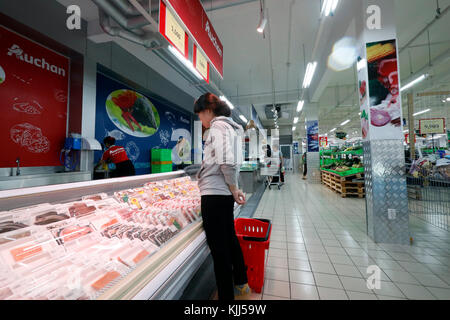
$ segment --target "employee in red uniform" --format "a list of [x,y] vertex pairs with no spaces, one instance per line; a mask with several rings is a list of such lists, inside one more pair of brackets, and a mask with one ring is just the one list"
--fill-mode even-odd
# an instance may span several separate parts
[[104,138],[103,142],[107,150],[103,154],[101,160],[97,166],[101,166],[105,164],[111,162],[115,164],[116,168],[114,172],[113,177],[118,177],[131,176],[135,175],[135,169],[133,163],[129,159],[124,148],[121,146],[115,146],[115,138],[109,136]]

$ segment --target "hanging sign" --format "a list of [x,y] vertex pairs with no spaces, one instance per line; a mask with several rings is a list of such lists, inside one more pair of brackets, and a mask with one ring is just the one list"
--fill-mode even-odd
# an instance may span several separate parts
[[319,143],[320,147],[324,148],[328,146],[328,137],[326,136],[323,136],[319,137]]
[[162,11],[165,11],[165,7],[171,7],[184,25],[186,30],[197,45],[199,47],[204,51],[206,57],[217,72],[223,77],[223,46],[212,25],[206,13],[200,0],[164,0],[164,2],[160,0],[160,16]]
[[194,45],[193,64],[196,69],[202,76],[207,83],[209,83],[209,64],[206,58],[199,49],[196,45]]
[[436,118],[432,119],[423,119],[419,120],[419,130],[420,134],[444,134],[445,132],[445,118]]
[[162,35],[176,48],[188,59],[188,36],[183,28],[178,22],[175,16],[168,7],[165,6],[164,2],[161,1],[160,5],[159,30]]

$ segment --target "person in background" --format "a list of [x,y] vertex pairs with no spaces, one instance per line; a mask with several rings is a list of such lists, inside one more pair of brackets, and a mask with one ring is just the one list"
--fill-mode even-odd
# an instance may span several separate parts
[[109,136],[104,138],[103,142],[107,150],[103,154],[101,159],[96,167],[101,166],[107,163],[115,163],[116,169],[113,174],[113,177],[118,177],[131,176],[135,175],[135,169],[133,163],[129,159],[125,150],[122,146],[115,146],[115,138]]
[[303,178],[301,179],[306,180],[307,178],[307,154],[305,151],[302,157],[303,167]]
[[204,158],[200,169],[197,175],[201,198],[201,210],[206,239],[212,255],[219,300],[233,300],[237,297],[242,298],[250,293],[243,254],[236,233],[234,225],[234,201],[241,205],[245,204],[245,195],[238,187],[238,177],[240,166],[234,153],[233,140],[242,139],[243,129],[231,119],[231,110],[226,103],[222,101],[215,95],[211,93],[206,93],[198,98],[194,104],[194,113],[197,114],[204,128],[208,130],[205,138],[204,149]]

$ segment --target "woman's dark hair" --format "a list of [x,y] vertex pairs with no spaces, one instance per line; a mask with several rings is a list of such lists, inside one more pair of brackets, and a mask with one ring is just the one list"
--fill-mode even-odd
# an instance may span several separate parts
[[270,145],[266,145],[267,150],[266,151],[266,157],[271,157],[272,155],[271,149]]
[[229,106],[225,102],[221,100],[215,95],[211,93],[206,93],[197,99],[194,104],[194,113],[197,114],[205,110],[211,110],[215,116],[222,116],[231,117],[231,110]]
[[108,136],[109,137],[105,137],[103,141],[104,144],[114,145],[116,140],[114,137]]

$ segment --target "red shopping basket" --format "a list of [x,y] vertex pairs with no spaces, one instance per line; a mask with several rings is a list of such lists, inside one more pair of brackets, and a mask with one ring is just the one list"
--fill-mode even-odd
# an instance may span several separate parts
[[265,250],[269,248],[271,229],[271,220],[259,219],[237,218],[235,221],[236,234],[239,240],[247,270],[248,284],[255,292],[260,293],[264,284],[265,254]]

